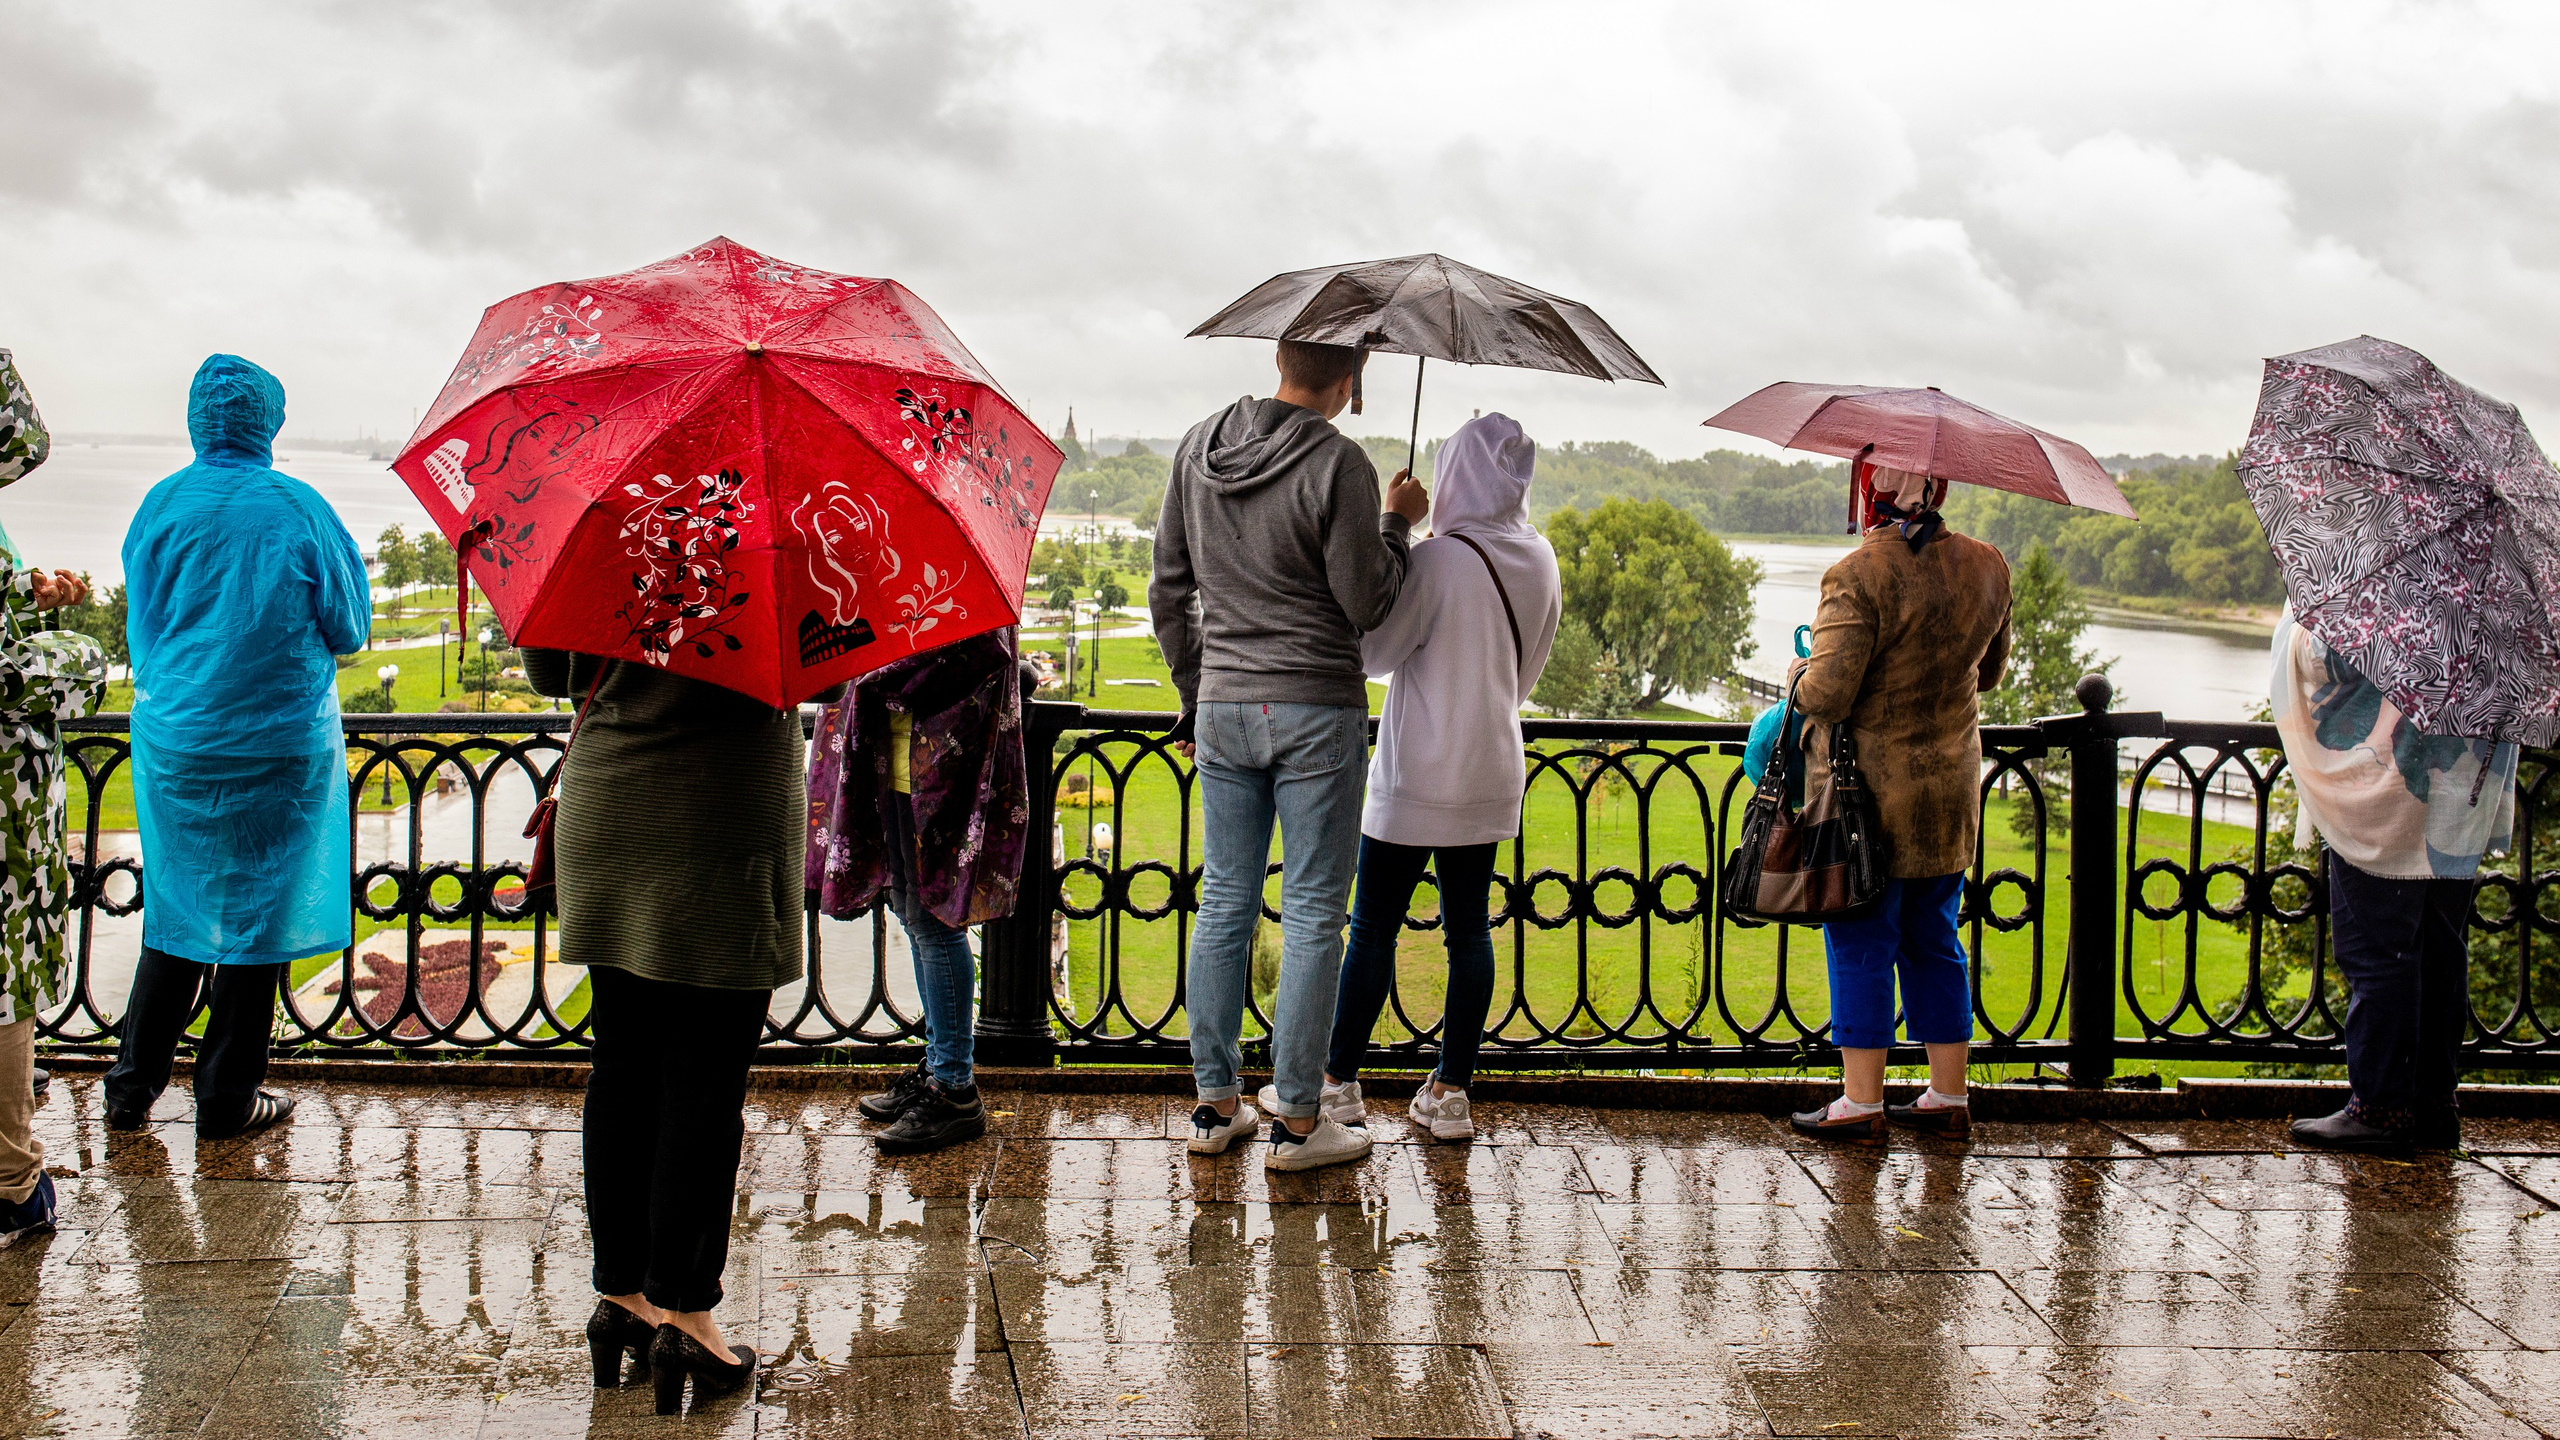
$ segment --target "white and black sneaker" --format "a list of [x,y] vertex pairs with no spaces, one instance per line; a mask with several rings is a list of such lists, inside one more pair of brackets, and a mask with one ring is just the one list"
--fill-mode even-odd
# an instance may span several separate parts
[[1373,1143],[1365,1128],[1346,1127],[1326,1116],[1318,1116],[1314,1129],[1301,1137],[1285,1121],[1275,1120],[1271,1127],[1270,1144],[1265,1155],[1266,1170],[1298,1171],[1357,1160],[1370,1154]]
[[1426,1080],[1417,1091],[1409,1109],[1409,1116],[1415,1124],[1422,1127],[1437,1141],[1469,1141],[1476,1136],[1469,1098],[1463,1090],[1452,1090],[1435,1095],[1432,1083]]
[[1209,1155],[1224,1153],[1239,1137],[1250,1137],[1259,1125],[1261,1116],[1252,1105],[1240,1103],[1232,1116],[1221,1115],[1213,1104],[1203,1101],[1192,1112],[1187,1143],[1191,1153]]
[[[1359,1081],[1340,1083],[1324,1082],[1321,1087],[1319,1109],[1321,1115],[1347,1127],[1366,1127],[1367,1114]],[[1278,1093],[1275,1085],[1264,1085],[1258,1093],[1257,1099],[1265,1111],[1275,1117],[1280,1114]]]

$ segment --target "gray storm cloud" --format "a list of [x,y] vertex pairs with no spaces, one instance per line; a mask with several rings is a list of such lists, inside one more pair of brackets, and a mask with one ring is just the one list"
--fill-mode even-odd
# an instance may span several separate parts
[[[0,94],[0,330],[63,429],[174,432],[186,374],[211,349],[251,353],[286,378],[299,434],[404,433],[489,302],[538,282],[628,269],[720,232],[795,261],[905,280],[1050,424],[1070,405],[1115,433],[1171,434],[1236,392],[1269,388],[1262,347],[1179,339],[1194,321],[1277,269],[1434,248],[1593,303],[1672,381],[1663,391],[1502,372],[1434,372],[1425,429],[1498,405],[1549,438],[1631,438],[1670,454],[1722,443],[1696,420],[1773,378],[1936,383],[2107,449],[2225,450],[2241,438],[2261,356],[2373,331],[2417,345],[2472,382],[2560,417],[2560,90],[2543,65],[2560,22],[2537,8],[2332,5],[2056,7],[848,5],[651,0],[550,5],[124,4],[0,0],[14,82]],[[1397,428],[1403,369],[1382,369],[1375,429]]]

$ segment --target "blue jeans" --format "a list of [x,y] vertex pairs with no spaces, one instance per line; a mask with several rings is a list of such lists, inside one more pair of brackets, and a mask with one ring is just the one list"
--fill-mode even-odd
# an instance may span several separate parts
[[1460,1089],[1470,1083],[1495,980],[1494,952],[1489,929],[1489,894],[1498,843],[1445,847],[1405,846],[1364,836],[1360,843],[1359,875],[1347,954],[1343,966],[1327,1071],[1337,1082],[1357,1079],[1374,1029],[1390,992],[1403,920],[1427,862],[1435,860],[1440,915],[1449,964],[1437,1078]]
[[1198,706],[1196,759],[1204,811],[1204,872],[1186,979],[1189,1037],[1198,1094],[1209,1101],[1238,1096],[1242,1018],[1250,983],[1252,937],[1261,906],[1275,818],[1284,844],[1281,971],[1273,1007],[1271,1049],[1281,1115],[1301,1118],[1317,1115],[1326,1045],[1333,1017],[1346,911],[1353,878],[1367,768],[1365,709],[1303,704],[1211,701]]
[[933,1079],[947,1090],[973,1085],[975,965],[965,930],[948,926],[923,905],[911,888],[897,887],[890,891],[891,902],[909,941],[927,1035],[926,1066]]
[[1964,876],[1960,873],[1920,879],[1889,879],[1880,907],[1865,919],[1825,924],[1834,1045],[1852,1049],[1886,1049],[1893,1043],[1897,972],[1908,1037],[1914,1043],[1949,1043],[1970,1040],[1973,1018],[1965,951],[1957,931]]

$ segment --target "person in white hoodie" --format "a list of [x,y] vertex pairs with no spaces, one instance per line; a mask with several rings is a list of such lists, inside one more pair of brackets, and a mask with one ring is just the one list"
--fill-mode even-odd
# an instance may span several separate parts
[[1390,987],[1403,920],[1427,862],[1433,867],[1450,970],[1436,1073],[1415,1095],[1410,1116],[1436,1139],[1463,1140],[1475,1134],[1467,1093],[1491,998],[1495,972],[1488,899],[1499,843],[1518,835],[1526,775],[1520,711],[1546,664],[1561,616],[1561,585],[1555,553],[1530,520],[1526,502],[1537,449],[1516,421],[1496,412],[1462,425],[1439,449],[1430,538],[1412,546],[1405,584],[1386,622],[1362,638],[1363,666],[1372,677],[1391,676],[1368,780],[1355,899],[1322,1098],[1323,1112],[1342,1123],[1366,1122],[1357,1076]]

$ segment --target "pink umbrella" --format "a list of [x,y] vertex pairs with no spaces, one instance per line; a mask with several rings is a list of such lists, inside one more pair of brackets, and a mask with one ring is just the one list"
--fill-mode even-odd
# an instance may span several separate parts
[[1783,445],[1948,480],[1984,486],[2138,519],[2111,476],[2084,447],[1952,397],[1935,388],[1913,389],[1782,382],[1763,388],[1702,423],[1747,434]]

